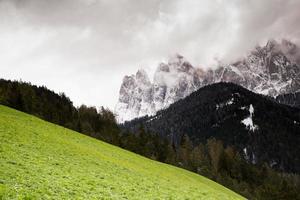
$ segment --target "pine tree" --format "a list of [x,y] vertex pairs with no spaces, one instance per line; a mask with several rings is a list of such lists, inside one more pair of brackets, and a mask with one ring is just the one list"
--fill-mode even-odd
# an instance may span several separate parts
[[179,148],[178,153],[178,159],[179,163],[178,164],[186,168],[191,168],[191,154],[193,147],[191,142],[187,134],[183,134],[181,139]]
[[222,158],[224,150],[222,142],[217,140],[214,138],[207,140],[207,146],[209,155],[211,160],[211,164],[213,168],[215,176],[216,175],[218,175],[219,170],[221,167]]

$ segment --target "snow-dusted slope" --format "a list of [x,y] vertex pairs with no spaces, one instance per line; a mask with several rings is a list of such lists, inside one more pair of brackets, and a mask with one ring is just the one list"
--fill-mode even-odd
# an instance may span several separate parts
[[171,104],[185,97],[194,91],[205,85],[220,82],[233,82],[255,92],[267,95],[274,96],[281,94],[300,91],[300,49],[294,44],[284,39],[280,44],[274,40],[270,40],[265,46],[261,47],[258,46],[243,59],[237,62],[220,66],[215,70],[204,71],[193,67],[183,56],[177,54],[169,59],[168,63],[161,63],[157,68],[151,83],[145,71],[139,70],[136,75],[125,76],[121,86],[119,100],[115,109],[119,123],[138,117],[155,114],[158,110],[166,108]]

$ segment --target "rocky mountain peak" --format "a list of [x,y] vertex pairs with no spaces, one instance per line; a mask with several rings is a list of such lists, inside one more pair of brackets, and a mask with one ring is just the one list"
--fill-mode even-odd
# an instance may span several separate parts
[[198,74],[199,72],[182,56],[176,53],[174,56],[170,57],[167,63],[160,63],[154,73],[153,82],[151,82],[147,74],[144,70],[138,70],[135,75],[125,76],[121,87],[119,101],[115,108],[118,118],[117,116],[119,122],[123,122],[132,118],[147,115],[151,115],[156,113],[156,111],[163,109],[194,91],[198,88],[200,83]]
[[286,48],[288,52],[292,52],[291,53],[297,49],[297,45],[288,40],[284,39],[281,41],[282,46]]
[[273,50],[279,46],[279,44],[275,39],[271,39],[269,40],[268,40],[265,47],[268,51],[272,51]]
[[186,59],[181,55],[177,53],[173,55],[171,55],[168,59],[168,64],[171,65],[179,65],[186,61]]
[[269,40],[265,46],[258,46],[243,59],[236,62],[220,65],[217,69],[203,70],[193,67],[181,54],[176,54],[170,57],[167,63],[160,63],[154,73],[153,82],[150,81],[147,73],[143,70],[139,70],[135,75],[129,76],[125,76],[121,87],[119,101],[116,107],[116,113],[121,116],[118,120],[121,122],[146,115],[153,115],[159,110],[167,108],[171,104],[185,97],[202,86],[220,82],[231,82],[242,86],[254,92],[275,97],[280,94],[296,92],[300,92],[300,52],[298,47],[289,41],[283,39],[280,43],[275,40]]
[[139,79],[149,79],[148,76],[147,72],[143,69],[139,69],[136,74],[136,78]]
[[157,68],[155,72],[155,73],[164,72],[170,72],[170,68],[168,64],[162,63],[160,63]]
[[139,69],[136,74],[135,77],[136,80],[138,84],[149,85],[151,84],[150,80],[146,71],[142,69]]
[[193,70],[193,66],[184,58],[185,57],[179,54],[175,54],[171,56],[170,56],[168,60],[168,64],[166,65],[170,66],[170,68],[176,71],[181,72],[190,73],[190,70]]

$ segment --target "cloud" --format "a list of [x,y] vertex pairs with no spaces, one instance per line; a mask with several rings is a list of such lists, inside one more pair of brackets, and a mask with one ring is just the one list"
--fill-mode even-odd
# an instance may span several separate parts
[[152,0],[146,1],[131,0],[0,0],[0,73],[3,78],[22,79],[33,83],[46,86],[57,91],[65,91],[77,105],[84,103],[98,106],[103,105],[113,108],[117,100],[119,88],[124,74],[131,74],[141,67],[153,73],[158,62],[166,59],[170,55],[176,53],[182,54],[196,66],[209,67],[215,63],[216,58],[228,62],[242,56],[257,44],[265,43],[269,38],[287,38],[299,44],[300,26],[300,0],[230,0]]

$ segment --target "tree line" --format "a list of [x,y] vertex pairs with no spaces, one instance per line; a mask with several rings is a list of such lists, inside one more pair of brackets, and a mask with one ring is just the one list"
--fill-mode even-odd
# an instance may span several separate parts
[[71,100],[63,93],[57,94],[43,86],[39,87],[25,82],[0,79],[0,104],[2,104],[16,109],[36,116],[50,122],[55,123],[87,135],[113,143],[116,141],[117,134],[120,132],[113,113],[109,110],[102,107],[99,110],[95,107],[90,107],[83,105],[77,108],[73,104]]
[[245,160],[243,155],[242,155],[232,146],[224,145],[222,141],[214,138],[210,138],[194,147],[187,134],[184,134],[181,139],[180,146],[169,155],[172,155],[166,162],[173,165],[184,168],[209,178],[225,186],[249,199],[300,199],[300,196],[298,192],[300,188],[300,180],[299,175],[282,173],[270,168],[267,164],[261,165],[255,165],[250,163]]
[[249,199],[268,199],[272,200],[279,199],[300,199],[300,177],[296,174],[289,174],[276,171],[268,166],[268,164],[260,165],[255,165],[248,162],[244,159],[244,155],[242,155],[232,146],[223,144],[223,142],[212,137],[201,143],[194,145],[187,134],[183,134],[178,145],[176,145],[166,138],[162,139],[157,135],[147,131],[146,131],[142,124],[134,133],[127,132],[124,139],[121,144],[122,147],[134,152],[152,159],[186,169],[199,174],[217,182],[238,193]]
[[116,121],[114,114],[109,110],[102,107],[98,109],[94,107],[83,106],[75,107],[69,98],[63,93],[57,94],[43,86],[39,87],[20,81],[12,81],[0,79],[0,104],[2,104],[39,117],[50,122],[61,125],[84,134],[107,142],[155,160],[181,167],[207,177],[225,186],[250,199],[300,199],[300,195],[296,192],[300,190],[299,176],[294,174],[286,174],[275,171],[266,165],[258,166],[248,163],[240,153],[231,146],[223,144],[223,142],[214,138],[210,138],[194,146],[187,134],[182,134],[179,145],[167,138],[145,129],[142,124],[136,131],[130,131],[126,129],[121,130]]

